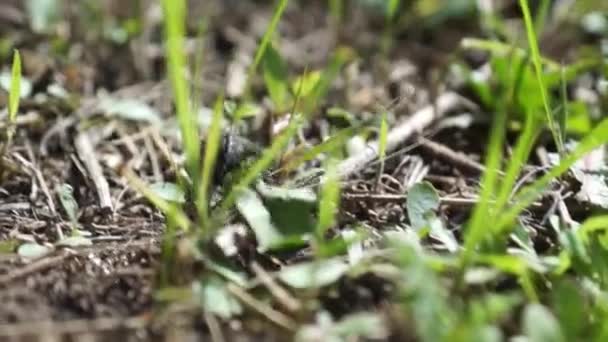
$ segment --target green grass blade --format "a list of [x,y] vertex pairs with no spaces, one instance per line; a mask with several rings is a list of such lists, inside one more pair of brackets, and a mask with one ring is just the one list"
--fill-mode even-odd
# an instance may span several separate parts
[[544,30],[545,26],[545,24],[551,5],[551,1],[549,0],[541,0],[541,3],[537,12],[537,14],[534,23],[535,30],[540,36]]
[[255,55],[254,60],[250,67],[248,71],[246,84],[244,93],[245,93],[247,97],[250,90],[250,85],[253,77],[266,51],[268,45],[284,12],[289,0],[280,0],[276,7],[270,22],[259,44]]
[[222,134],[223,104],[224,106],[223,96],[219,96],[214,106],[212,121],[207,134],[202,172],[200,180],[200,187],[198,192],[198,196],[196,204],[198,211],[201,232],[203,235],[208,231],[209,217],[209,207],[208,198],[209,188],[212,180],[218,153],[220,149]]
[[186,59],[184,53],[184,46],[185,0],[163,0],[164,21],[166,38],[167,68],[173,91],[175,105],[184,147],[188,172],[194,183],[198,181],[198,172],[200,160],[200,143],[198,133],[198,123],[195,115],[193,115],[190,103],[190,90],[184,74],[186,70]]
[[326,172],[326,180],[322,185],[319,202],[318,222],[316,230],[316,234],[319,245],[322,243],[325,232],[336,224],[336,214],[339,207],[340,197],[340,189],[339,176],[337,170],[337,163],[335,158],[329,157],[325,164]]
[[534,28],[529,8],[528,0],[518,0],[524,17],[524,22],[526,27],[526,31],[533,64],[538,84],[549,129],[550,130],[560,155],[564,154],[564,144],[558,131],[558,128],[550,108],[549,101],[543,75],[542,60],[538,45],[538,43]]
[[19,51],[15,50],[13,58],[11,77],[10,89],[9,96],[9,122],[14,125],[16,117],[18,111],[21,93],[21,60]]
[[[321,101],[327,94],[333,81],[340,72],[342,68],[349,60],[353,58],[354,54],[353,50],[346,47],[340,47],[335,52],[327,68],[323,72],[320,78],[311,94],[302,99],[303,111],[306,112],[312,112]],[[300,87],[303,83],[305,82],[300,82]]]
[[490,134],[490,139],[486,159],[486,171],[483,176],[481,186],[481,191],[478,204],[474,207],[472,217],[468,222],[464,240],[464,249],[461,261],[463,266],[468,263],[476,247],[483,239],[489,231],[487,223],[491,209],[491,203],[496,190],[497,180],[503,153],[502,152],[503,142],[505,134],[506,120],[507,116],[505,107],[502,106],[493,122]]
[[495,234],[500,234],[507,230],[521,212],[531,204],[541,195],[543,190],[556,178],[560,176],[564,173],[578,160],[596,148],[608,142],[608,119],[604,119],[581,141],[573,152],[563,157],[561,162],[542,177],[533,183],[523,188],[514,198],[514,205],[509,208],[498,217],[494,226]]
[[190,227],[190,221],[183,211],[177,206],[162,199],[152,191],[149,188],[144,182],[131,171],[129,170],[123,172],[123,175],[134,189],[141,194],[147,199],[166,216],[167,220],[172,223],[170,224],[185,231],[188,231]]
[[344,0],[329,0],[329,7],[330,13],[333,18],[337,28],[338,27],[342,21],[343,12],[344,4]]
[[387,116],[386,111],[382,116],[379,132],[379,140],[378,144],[379,156],[380,159],[382,164],[384,163],[384,160],[386,156],[386,148],[388,135],[388,131]]
[[290,94],[288,78],[288,72],[287,65],[278,52],[271,44],[269,44],[264,55],[263,62],[263,74],[266,87],[276,111],[281,112],[287,109],[290,105]]
[[401,0],[387,0],[389,1],[387,5],[387,16],[388,20],[393,20],[399,8]]
[[496,201],[495,207],[497,211],[500,211],[507,203],[512,193],[513,188],[523,167],[528,159],[537,136],[539,132],[539,126],[535,116],[529,113],[526,117],[524,129],[517,141],[510,161],[509,161],[505,175],[501,181],[500,189]]
[[203,76],[205,56],[206,56],[205,41],[207,36],[208,26],[209,25],[207,17],[203,17],[200,21],[197,34],[197,39],[200,43],[200,45],[197,44],[197,50],[194,58],[194,62],[192,74],[193,75],[192,86],[192,111],[196,116],[199,112],[203,96],[203,86],[199,82]]

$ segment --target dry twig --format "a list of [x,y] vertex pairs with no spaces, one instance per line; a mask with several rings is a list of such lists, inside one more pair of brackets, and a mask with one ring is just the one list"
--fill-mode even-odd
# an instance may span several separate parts
[[101,165],[96,157],[94,149],[86,133],[84,132],[78,134],[74,142],[78,155],[83,162],[88,172],[90,177],[94,184],[98,195],[100,207],[104,210],[112,212],[113,208],[109,185],[103,173]]

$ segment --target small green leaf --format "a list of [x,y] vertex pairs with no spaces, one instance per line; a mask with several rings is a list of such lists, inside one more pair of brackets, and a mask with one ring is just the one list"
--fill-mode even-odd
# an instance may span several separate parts
[[35,243],[27,243],[20,245],[17,251],[18,255],[26,259],[33,260],[41,258],[51,253],[53,249],[49,247]]
[[278,274],[279,279],[288,285],[295,288],[302,289],[326,286],[334,283],[338,280],[348,271],[349,267],[347,264],[340,260],[336,259],[328,259],[317,262],[305,262],[284,267]]
[[283,241],[283,236],[274,225],[269,212],[262,201],[256,193],[249,189],[243,189],[240,193],[236,200],[236,206],[254,232],[261,251],[265,251],[279,244]]
[[585,327],[588,315],[589,309],[580,289],[580,284],[565,279],[554,285],[554,290],[551,296],[553,305],[558,320],[567,338],[566,341],[574,341],[583,335],[583,330]]
[[264,199],[272,200],[293,201],[301,202],[305,204],[314,205],[317,201],[317,196],[313,190],[309,188],[297,188],[293,189],[274,186],[269,185],[263,181],[259,181],[256,185],[256,189]]
[[78,221],[78,215],[79,207],[77,202],[74,197],[73,190],[72,186],[66,183],[59,186],[57,191],[58,193],[60,202],[70,221],[72,225],[72,228],[76,228]]
[[289,90],[287,66],[275,48],[270,44],[269,44],[264,55],[263,64],[263,73],[266,87],[277,111],[281,112],[287,109],[290,105],[291,100]]
[[376,339],[380,340],[388,337],[388,329],[383,317],[378,314],[370,312],[363,312],[348,315],[334,325],[333,332],[339,336],[347,339],[357,337],[362,337],[368,339]]
[[237,106],[230,114],[233,118],[235,122],[241,119],[253,118],[263,113],[263,108],[254,103],[249,102],[245,102]]
[[434,213],[439,208],[440,200],[439,196],[433,185],[425,181],[412,186],[408,192],[407,199],[407,212],[412,228],[419,230],[428,225],[428,220],[427,218],[429,213]]
[[202,308],[207,311],[217,315],[222,318],[227,319],[242,313],[243,309],[237,299],[233,297],[227,289],[226,283],[216,276],[209,276],[193,284],[194,293],[199,296]]
[[65,238],[56,243],[57,246],[68,247],[84,247],[93,245],[92,241],[86,237],[82,236],[71,236]]
[[539,304],[529,304],[525,309],[523,315],[523,330],[530,342],[547,342],[549,341],[554,342],[565,341],[558,322],[551,312],[545,307]]
[[299,76],[292,82],[291,87],[292,94],[296,94],[300,90],[301,97],[305,98],[309,96],[315,88],[321,78],[321,73],[318,69],[314,71],[311,71]]
[[177,184],[168,182],[158,182],[156,183],[150,184],[149,189],[151,191],[157,196],[162,199],[169,202],[178,203],[185,203],[185,194],[183,190]]

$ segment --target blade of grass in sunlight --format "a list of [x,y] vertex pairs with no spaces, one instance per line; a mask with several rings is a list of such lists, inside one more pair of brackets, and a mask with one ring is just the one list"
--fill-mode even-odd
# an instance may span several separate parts
[[559,153],[563,156],[564,150],[564,143],[561,138],[561,134],[556,124],[555,119],[551,110],[544,80],[541,55],[539,50],[537,38],[529,9],[529,5],[527,0],[520,0],[519,2],[524,18],[528,42],[534,67],[539,89],[545,112],[548,126],[550,130]]
[[339,178],[337,170],[337,163],[336,159],[330,156],[325,163],[326,176],[326,180],[322,185],[319,202],[318,221],[316,231],[317,242],[321,245],[325,232],[336,224],[336,214],[339,207],[340,197],[340,187]]
[[13,58],[11,77],[10,89],[9,96],[9,123],[14,124],[18,110],[19,106],[21,90],[21,60],[19,51],[15,50]]
[[182,138],[188,173],[194,184],[195,192],[197,188],[196,184],[200,160],[200,143],[198,133],[198,123],[196,117],[192,112],[192,108],[190,102],[190,89],[184,74],[187,65],[184,53],[185,7],[187,3],[183,0],[162,0],[166,41],[167,63],[167,70],[172,85],[174,100]]
[[272,17],[270,22],[257,48],[253,63],[251,65],[248,71],[246,84],[244,92],[245,96],[249,96],[250,88],[253,76],[256,72],[259,65],[266,51],[268,45],[284,12],[289,0],[279,0]]
[[209,189],[213,175],[214,169],[221,143],[223,108],[224,103],[223,96],[219,96],[214,106],[212,121],[208,131],[205,146],[204,158],[200,180],[200,187],[198,192],[198,196],[196,204],[198,211],[200,228],[203,235],[208,231],[209,217],[209,208],[208,197]]

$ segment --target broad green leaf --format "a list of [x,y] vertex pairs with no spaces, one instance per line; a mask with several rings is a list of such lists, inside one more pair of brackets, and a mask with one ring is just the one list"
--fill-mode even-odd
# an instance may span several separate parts
[[25,243],[20,246],[17,250],[18,255],[25,259],[32,260],[38,259],[43,257],[51,253],[53,249],[49,247],[35,243]]
[[258,250],[265,251],[281,243],[284,239],[283,235],[278,230],[273,223],[270,213],[267,209],[262,201],[256,193],[250,189],[244,188],[239,194],[236,200],[236,207],[243,216],[253,231],[259,244]]
[[522,326],[525,334],[530,342],[549,342],[547,341],[556,342],[565,341],[559,323],[550,311],[545,307],[539,304],[530,304],[524,308]]
[[239,302],[227,289],[226,283],[216,276],[209,276],[204,278],[200,281],[193,284],[193,288],[194,294],[199,296],[202,309],[217,315],[224,319],[228,319],[243,312],[243,308]]
[[[168,222],[168,226],[178,227],[185,231],[189,230],[191,223],[186,214],[177,206],[175,202],[168,201],[162,198],[131,171],[127,170],[123,175],[127,180],[130,186],[143,195],[147,199],[165,215],[166,215]],[[177,196],[173,196],[177,194],[172,192],[173,198],[180,198]]]
[[338,259],[327,259],[319,261],[305,262],[292,265],[286,266],[278,272],[279,279],[288,285],[295,288],[302,289],[320,287],[326,286],[334,283],[338,280],[348,271],[349,267],[346,263]]
[[555,290],[552,292],[551,297],[557,318],[564,333],[567,341],[573,341],[578,339],[582,335],[585,324],[588,319],[588,315],[589,309],[586,304],[586,300],[583,296],[578,284],[573,281],[564,279],[553,285]]
[[275,32],[279,22],[288,4],[289,0],[279,0],[274,10],[273,15],[269,24],[258,46],[253,62],[249,68],[247,75],[247,82],[245,88],[245,94],[249,94],[249,88],[252,81],[253,76],[256,72],[259,65],[266,51]]
[[185,203],[185,194],[181,187],[174,183],[168,182],[158,182],[150,184],[149,189],[157,196],[161,199],[169,202],[178,203]]
[[430,213],[434,213],[439,207],[440,203],[440,199],[438,194],[434,187],[429,182],[423,182],[413,185],[408,191],[406,207],[407,209],[407,214],[411,225],[415,230],[419,230],[429,225],[428,218]]
[[275,186],[270,185],[262,181],[256,182],[256,189],[265,200],[273,200],[292,201],[299,202],[313,206],[317,201],[317,195],[312,189],[308,188],[297,188],[293,189]]
[[288,74],[287,66],[275,48],[270,43],[265,52],[262,65],[265,84],[271,98],[277,111],[280,112],[287,110],[290,105],[291,100],[289,91]]
[[302,98],[306,98],[310,95],[317,85],[321,78],[321,71],[317,70],[309,72],[299,76],[292,82],[291,86],[291,90],[294,95],[300,90]]
[[313,217],[313,213],[317,203],[317,196],[310,188],[285,188],[268,185],[260,181],[256,186],[257,190],[263,198],[265,204],[271,215],[273,222],[282,235],[289,238],[292,241],[287,245],[281,244],[285,248],[299,240],[298,246],[309,236],[314,232],[315,224]]
[[263,108],[258,105],[254,103],[249,102],[245,102],[238,105],[230,114],[236,122],[237,121],[243,119],[253,118],[263,113]]

